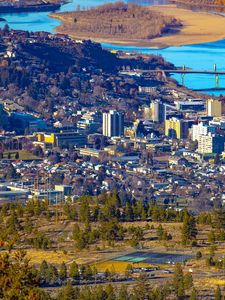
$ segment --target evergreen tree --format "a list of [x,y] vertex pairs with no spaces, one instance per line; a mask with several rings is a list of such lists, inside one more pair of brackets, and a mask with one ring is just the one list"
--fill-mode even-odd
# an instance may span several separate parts
[[193,216],[186,214],[184,218],[182,227],[181,231],[182,239],[182,243],[185,245],[190,241],[194,240],[196,238],[197,234],[197,230],[195,218]]
[[79,280],[80,279],[80,275],[78,266],[76,262],[74,260],[70,266],[69,273],[69,275],[70,277],[75,280]]
[[195,288],[193,288],[191,292],[189,300],[197,300],[197,292]]
[[107,300],[115,300],[116,298],[116,297],[113,286],[111,284],[107,284],[105,288],[105,291],[107,295]]
[[215,291],[214,298],[214,300],[222,300],[222,295],[221,290],[219,285],[218,285]]
[[65,281],[67,278],[67,268],[65,262],[63,262],[60,267],[59,272],[59,277],[61,281]]
[[15,157],[16,160],[20,159],[19,158],[19,152],[16,152]]
[[56,299],[59,300],[78,300],[79,298],[79,289],[77,287],[73,287],[70,281],[68,282],[67,282],[66,286],[62,288],[58,294]]
[[173,279],[173,285],[175,292],[178,298],[183,297],[185,293],[184,288],[184,280],[183,271],[181,266],[178,262],[175,267]]
[[119,291],[117,298],[119,300],[128,300],[130,299],[127,289],[128,288],[124,285],[122,285]]
[[192,286],[193,288],[193,281],[192,274],[189,272],[185,274],[184,277],[184,289],[187,290],[191,288]]
[[39,288],[39,284],[38,273],[36,269],[29,264],[29,259],[26,258],[26,252],[22,251],[18,251],[13,254],[4,253],[0,255],[0,299],[48,299],[46,294],[43,293]]
[[40,266],[39,271],[39,275],[41,279],[45,282],[46,282],[46,279],[48,275],[48,262],[47,264],[46,260],[43,260]]

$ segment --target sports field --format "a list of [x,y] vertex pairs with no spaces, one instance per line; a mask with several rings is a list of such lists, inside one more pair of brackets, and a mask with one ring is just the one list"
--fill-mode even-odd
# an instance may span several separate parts
[[142,262],[152,264],[174,264],[178,262],[182,263],[183,262],[187,261],[188,259],[192,258],[192,255],[186,254],[169,253],[149,252],[144,252],[139,251],[141,252],[135,252],[127,255],[114,258],[114,260],[119,261],[124,261],[133,263],[137,263]]

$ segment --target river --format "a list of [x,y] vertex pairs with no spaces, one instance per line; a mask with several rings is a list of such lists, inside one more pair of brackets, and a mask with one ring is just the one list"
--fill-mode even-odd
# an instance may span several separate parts
[[[148,53],[162,55],[167,61],[172,62],[175,66],[180,66],[184,65],[191,68],[201,70],[213,70],[213,65],[217,64],[217,70],[225,70],[225,40],[196,45],[188,45],[177,47],[170,47],[160,50],[131,47],[118,46],[107,44],[103,44],[103,46],[112,49],[118,49],[128,51],[132,51],[134,50],[143,53]],[[60,24],[60,21],[48,17],[48,12],[36,12],[32,13],[6,14],[0,14],[0,17],[7,19],[10,28],[33,31],[43,31],[54,32],[54,28]],[[210,75],[192,74],[190,75],[185,75],[184,83],[188,87],[194,89],[202,89],[215,88],[215,75]],[[80,9],[103,4],[110,1],[104,0],[87,0],[83,1],[79,0],[72,0],[71,2],[61,7],[60,11],[71,11],[80,6]],[[126,2],[136,2],[145,5],[165,4],[168,0],[129,0]],[[225,88],[225,76],[221,76],[219,79],[219,87]],[[206,93],[216,95],[225,94],[225,91],[215,90]],[[181,83],[181,75],[177,74],[172,76]],[[110,0],[111,2],[115,2],[115,0]]]

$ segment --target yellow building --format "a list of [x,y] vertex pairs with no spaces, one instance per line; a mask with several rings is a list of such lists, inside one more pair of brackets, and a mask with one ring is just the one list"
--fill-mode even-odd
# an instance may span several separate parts
[[82,146],[86,144],[87,142],[87,137],[84,135],[77,132],[75,132],[71,131],[71,132],[49,133],[51,134],[42,133],[38,133],[37,136],[37,138],[38,142],[42,142],[42,143],[57,147],[60,146],[69,146],[67,145],[75,146]]
[[216,99],[208,99],[207,102],[207,115],[210,116],[214,117],[218,117],[222,116],[222,105],[221,101],[220,101]]
[[38,142],[42,142],[46,144],[50,144],[55,145],[56,143],[56,137],[54,133],[49,134],[43,133],[38,133],[37,137],[38,141]]
[[178,139],[180,139],[187,138],[188,134],[188,124],[186,121],[177,119],[178,118],[172,118],[170,119],[165,121],[165,135],[171,138]]

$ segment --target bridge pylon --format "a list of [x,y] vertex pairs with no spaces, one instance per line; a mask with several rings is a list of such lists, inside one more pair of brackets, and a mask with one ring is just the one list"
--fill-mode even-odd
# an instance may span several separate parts
[[217,70],[217,66],[218,65],[214,64],[214,72],[218,71]]
[[184,82],[185,74],[183,72],[181,75],[181,82],[182,86],[184,86]]
[[220,75],[216,74],[216,89],[218,89],[219,85],[219,76]]

